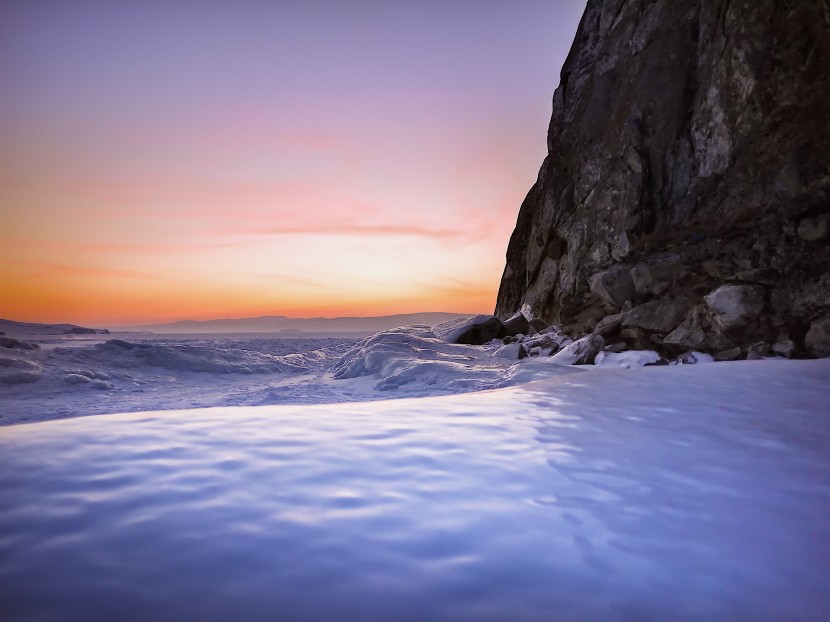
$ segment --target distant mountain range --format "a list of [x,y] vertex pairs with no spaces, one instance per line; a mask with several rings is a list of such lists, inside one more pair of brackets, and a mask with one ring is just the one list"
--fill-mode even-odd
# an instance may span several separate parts
[[188,320],[166,323],[115,327],[110,330],[143,331],[166,333],[234,333],[257,332],[362,332],[369,333],[405,325],[418,324],[433,325],[449,320],[468,317],[475,314],[462,314],[438,312],[402,314],[375,317],[293,318],[282,316],[265,316],[252,318],[222,319],[198,321]]
[[52,335],[75,334],[106,334],[110,332],[106,329],[101,329],[89,328],[71,324],[50,324],[23,322],[3,319],[0,319],[0,333],[12,335]]

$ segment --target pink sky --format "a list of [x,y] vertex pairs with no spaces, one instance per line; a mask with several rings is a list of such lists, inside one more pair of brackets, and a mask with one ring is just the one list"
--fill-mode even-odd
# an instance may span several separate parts
[[0,278],[3,284],[0,317],[20,320],[109,325],[180,319],[280,314],[292,316],[376,315],[429,310],[489,313],[494,305],[507,242],[521,202],[543,159],[551,96],[585,1],[540,2],[307,2],[288,8],[277,3],[111,3],[85,2],[4,3],[0,9]]

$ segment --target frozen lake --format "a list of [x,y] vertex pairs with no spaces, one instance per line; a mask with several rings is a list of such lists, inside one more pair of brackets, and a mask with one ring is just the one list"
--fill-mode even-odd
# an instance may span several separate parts
[[823,620],[830,604],[830,361],[779,360],[571,373],[529,384],[462,395],[359,403],[221,408],[84,417],[0,428],[0,607],[4,620],[455,620],[459,621],[714,620]]
[[132,333],[102,335],[34,335],[30,337],[41,349],[0,348],[0,426],[97,414],[228,406],[333,403],[454,394],[505,386],[535,378],[574,372],[572,368],[549,364],[546,360],[521,360],[492,357],[498,345],[476,346],[449,344],[436,338],[428,326],[410,326],[381,332],[362,341],[353,333],[150,334]]

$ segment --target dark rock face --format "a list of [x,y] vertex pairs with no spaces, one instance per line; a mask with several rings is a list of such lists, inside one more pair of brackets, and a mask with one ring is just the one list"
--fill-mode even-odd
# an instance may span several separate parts
[[[494,316],[480,315],[478,316],[448,321],[432,327],[432,332],[439,338],[449,343],[453,343],[473,345],[482,345],[496,338],[501,338],[505,336],[505,328],[502,322]],[[112,340],[106,343],[114,342],[119,340]]]
[[813,321],[805,338],[806,347],[811,354],[818,357],[826,357],[830,356],[830,315]]
[[515,314],[504,322],[504,330],[508,336],[515,336],[521,334],[527,334],[530,328],[530,324],[523,314],[519,313]]
[[[740,348],[744,356],[753,343],[793,340],[797,352],[806,353],[804,339],[812,322],[830,313],[830,70],[830,0],[589,0],[554,98],[547,157],[522,206],[508,249],[495,315],[505,320],[525,305],[546,322],[575,326],[595,307],[600,318],[616,313],[628,302],[635,308],[652,301],[685,301],[686,310],[700,307],[695,316],[675,315],[644,329],[635,325],[638,340],[659,323],[652,342],[657,343],[683,325],[670,341],[693,344],[712,353]],[[716,302],[727,306],[725,314],[711,307]]]

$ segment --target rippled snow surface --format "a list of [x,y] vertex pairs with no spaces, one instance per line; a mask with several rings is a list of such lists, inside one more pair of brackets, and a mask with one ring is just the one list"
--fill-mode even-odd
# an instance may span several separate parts
[[330,405],[225,408],[89,417],[0,428],[0,617],[4,620],[457,620],[462,621],[707,620],[827,620],[830,585],[830,360],[818,361],[766,361],[625,370],[601,369],[500,390],[445,397]]

